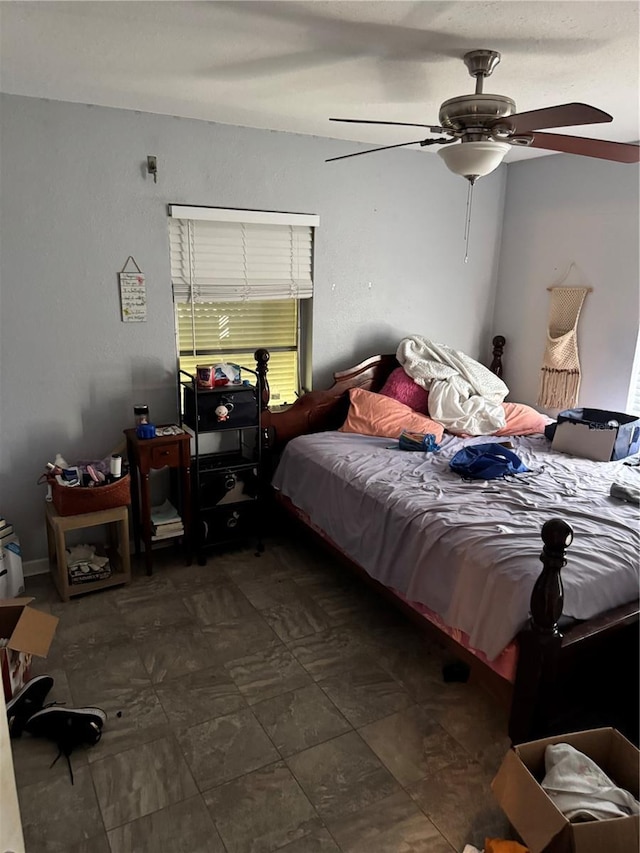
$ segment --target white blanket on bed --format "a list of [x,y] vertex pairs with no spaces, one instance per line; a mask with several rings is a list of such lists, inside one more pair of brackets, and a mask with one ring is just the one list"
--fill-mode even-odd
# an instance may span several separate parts
[[500,405],[509,392],[505,383],[485,367],[465,354],[418,336],[411,336],[401,340],[395,357],[408,375],[419,385],[429,391],[429,415],[451,432],[473,435],[489,435],[506,426],[504,409]]

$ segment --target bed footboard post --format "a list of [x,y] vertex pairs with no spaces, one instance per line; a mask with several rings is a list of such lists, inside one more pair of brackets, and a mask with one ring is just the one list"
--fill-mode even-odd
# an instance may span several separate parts
[[262,465],[261,470],[261,481],[265,494],[268,493],[268,487],[273,473],[274,463],[273,458],[268,408],[270,400],[270,389],[267,376],[270,354],[267,349],[261,348],[255,351],[254,356],[256,363],[256,371],[258,378],[257,384],[259,396],[260,416],[261,428],[260,432]]
[[268,408],[270,400],[270,389],[267,377],[268,369],[268,364],[270,357],[268,350],[261,348],[255,351],[254,356],[256,363],[256,371],[260,381],[261,401],[260,399],[261,411],[265,411]]
[[544,544],[540,559],[543,564],[543,569],[534,586],[531,597],[529,626],[519,636],[519,655],[510,716],[509,731],[512,742],[517,743],[546,733],[545,726],[554,703],[554,683],[562,640],[558,625],[563,606],[563,593],[561,570],[566,564],[565,550],[573,541],[573,530],[566,522],[556,518],[544,523],[541,534]]
[[497,377],[501,378],[503,374],[503,370],[502,359],[504,347],[506,343],[506,339],[502,335],[498,335],[493,338],[492,342],[493,346],[492,355],[494,356],[490,365],[490,369]]

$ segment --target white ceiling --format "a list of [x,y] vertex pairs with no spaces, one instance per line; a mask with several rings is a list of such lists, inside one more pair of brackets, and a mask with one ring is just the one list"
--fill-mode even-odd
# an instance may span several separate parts
[[[235,0],[231,2],[83,2],[0,2],[0,91],[23,95],[139,110],[232,124],[389,145],[420,137],[420,130],[333,124],[328,116],[349,117],[438,124],[439,104],[447,98],[473,92],[474,84],[460,58],[468,49],[487,48],[502,52],[502,62],[484,89],[513,97],[519,111],[579,100],[611,112],[613,123],[563,131],[625,142],[639,139],[639,2],[546,2],[542,0],[467,0],[408,2],[403,0],[283,2]],[[513,149],[508,161],[544,153]]]

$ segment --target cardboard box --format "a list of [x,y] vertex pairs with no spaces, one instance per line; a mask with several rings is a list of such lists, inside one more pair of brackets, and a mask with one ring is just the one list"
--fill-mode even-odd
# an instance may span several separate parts
[[0,638],[8,640],[7,645],[0,649],[0,664],[5,700],[10,700],[21,688],[30,676],[31,660],[33,655],[43,658],[47,656],[59,619],[54,616],[32,608],[29,604],[35,599],[31,597],[0,600]]
[[544,757],[546,745],[566,742],[588,756],[619,786],[628,790],[637,798],[638,794],[640,766],[640,751],[615,729],[604,728],[552,737],[519,745],[509,750],[492,784],[494,795],[511,823],[532,853],[637,853],[639,846],[639,816],[572,824],[566,819],[540,785],[545,774]]
[[637,416],[595,409],[578,408],[561,412],[558,416],[552,441],[552,450],[598,461],[612,461],[622,459],[637,452],[640,448],[640,420]]

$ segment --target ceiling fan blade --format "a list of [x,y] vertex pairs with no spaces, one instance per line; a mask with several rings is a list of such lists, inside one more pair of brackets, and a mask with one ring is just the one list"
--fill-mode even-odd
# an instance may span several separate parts
[[613,117],[605,112],[589,105],[575,102],[511,115],[493,122],[491,126],[502,125],[507,125],[516,133],[527,133],[541,128],[570,127],[588,124],[611,122]]
[[433,133],[451,133],[451,130],[439,126],[391,121],[365,120],[348,118],[329,118],[330,121],[353,123],[371,124],[396,126],[417,127],[428,128]]
[[635,163],[640,162],[640,146],[633,144],[557,134],[540,133],[536,131],[531,147],[566,153],[593,157],[621,163]]
[[[424,143],[426,140],[421,139],[410,142],[386,146],[366,150],[336,157],[329,158],[324,162],[330,162],[362,155],[379,151],[402,147]],[[431,143],[431,140],[426,141]]]

